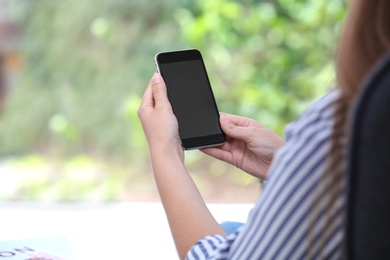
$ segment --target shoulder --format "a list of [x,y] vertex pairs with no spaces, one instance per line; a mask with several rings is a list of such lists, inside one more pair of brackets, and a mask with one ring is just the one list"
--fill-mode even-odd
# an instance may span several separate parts
[[273,165],[269,172],[269,180],[274,179],[295,177],[299,175],[305,175],[308,171],[307,167],[311,166],[316,168],[316,171],[308,170],[318,174],[319,178],[322,174],[325,160],[330,148],[330,142],[333,130],[333,119],[335,104],[339,96],[339,91],[335,89],[316,101],[295,121],[289,124],[286,129],[286,143],[277,153],[274,159]]
[[336,88],[334,88],[331,90],[325,95],[313,102],[312,104],[306,111],[302,116],[303,116],[308,113],[322,113],[327,111],[330,105],[331,107],[339,97],[339,90]]
[[324,130],[328,128],[332,121],[333,117],[333,113],[334,105],[338,98],[339,97],[339,93],[338,89],[333,89],[324,96],[313,102],[311,106],[295,121],[291,123],[286,127],[285,132],[286,140],[289,141],[293,135],[299,134],[306,130],[312,126],[317,126],[323,124],[328,126]]

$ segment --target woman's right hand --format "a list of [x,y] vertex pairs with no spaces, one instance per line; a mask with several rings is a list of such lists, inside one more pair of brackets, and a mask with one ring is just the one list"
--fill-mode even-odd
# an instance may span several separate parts
[[268,170],[272,162],[275,152],[285,143],[283,139],[273,132],[252,119],[229,114],[221,113],[220,120],[221,126],[226,135],[226,142],[222,145],[218,147],[206,148],[202,149],[203,152],[218,159],[229,163],[241,169],[254,176],[262,179],[266,179],[268,174]]

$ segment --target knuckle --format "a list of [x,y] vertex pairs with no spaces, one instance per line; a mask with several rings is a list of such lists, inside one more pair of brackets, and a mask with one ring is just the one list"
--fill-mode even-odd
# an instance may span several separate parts
[[254,136],[258,135],[257,130],[255,127],[248,127],[248,136]]
[[161,84],[162,83],[155,83],[157,84],[153,84],[152,87],[152,91],[154,94],[158,94],[162,91]]
[[137,111],[137,113],[138,117],[142,117],[143,113],[143,109],[141,108],[140,107]]

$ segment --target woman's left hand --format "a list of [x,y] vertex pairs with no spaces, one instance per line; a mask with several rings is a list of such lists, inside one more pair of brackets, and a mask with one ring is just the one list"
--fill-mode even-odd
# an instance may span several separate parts
[[177,119],[173,113],[171,105],[168,99],[166,86],[160,74],[155,73],[149,83],[143,97],[142,102],[138,110],[138,115],[141,121],[149,146],[150,151],[152,154],[156,152],[160,153],[161,152],[165,153],[171,151],[172,149],[178,151],[182,154],[181,157],[184,158],[184,153],[179,140],[178,127]]

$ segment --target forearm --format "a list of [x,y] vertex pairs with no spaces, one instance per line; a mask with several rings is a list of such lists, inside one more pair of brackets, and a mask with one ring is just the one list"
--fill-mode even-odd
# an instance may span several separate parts
[[206,206],[195,184],[186,169],[180,154],[172,149],[167,152],[154,150],[152,153],[152,164],[156,182],[169,223],[171,230],[180,258],[183,259],[192,245],[205,236],[217,234],[226,235],[226,234],[213,217]]

